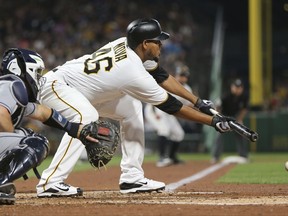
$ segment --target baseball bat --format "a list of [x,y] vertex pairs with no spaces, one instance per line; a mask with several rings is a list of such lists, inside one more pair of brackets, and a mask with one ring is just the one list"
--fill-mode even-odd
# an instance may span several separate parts
[[[254,131],[244,125],[239,123],[235,121],[229,121],[228,123],[232,130],[236,132],[242,136],[253,142],[256,142],[258,138],[258,134]],[[219,112],[213,109],[211,109],[209,110],[213,113],[211,114],[218,115],[219,117],[223,117]]]

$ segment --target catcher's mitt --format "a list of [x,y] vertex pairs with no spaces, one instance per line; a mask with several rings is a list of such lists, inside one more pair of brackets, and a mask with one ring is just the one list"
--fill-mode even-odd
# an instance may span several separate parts
[[[80,133],[80,139],[85,146],[87,152],[88,160],[93,167],[99,168],[107,164],[112,158],[120,142],[120,131],[118,126],[111,122],[103,120],[97,120],[99,121],[92,122],[84,126]],[[88,135],[98,140],[98,143],[92,142],[86,139]]]

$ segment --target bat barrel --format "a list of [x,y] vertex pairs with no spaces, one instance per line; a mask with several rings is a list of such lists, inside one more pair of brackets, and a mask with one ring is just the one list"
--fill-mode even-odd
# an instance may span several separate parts
[[[231,128],[232,129],[236,132],[240,134],[242,136],[248,139],[253,142],[256,142],[258,138],[258,134],[247,127],[239,123],[234,121],[230,121],[229,124]],[[217,111],[211,108],[210,110],[212,114],[217,115],[222,118],[223,116]]]
[[258,138],[258,134],[245,126],[236,122],[232,121],[230,121],[229,124],[232,129],[236,132],[253,142],[256,142]]
[[250,140],[254,142],[256,142],[258,138],[258,134],[256,133],[252,133],[250,137]]

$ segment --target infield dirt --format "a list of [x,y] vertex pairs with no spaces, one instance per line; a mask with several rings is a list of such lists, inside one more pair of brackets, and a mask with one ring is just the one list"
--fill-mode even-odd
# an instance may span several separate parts
[[[118,183],[120,172],[120,167],[110,167],[106,170],[97,171],[92,169],[88,171],[80,172],[73,172],[69,177],[66,182],[72,185],[81,187],[84,191],[84,196],[76,198],[37,198],[35,187],[38,182],[37,178],[30,178],[26,181],[20,179],[15,182],[18,192],[16,195],[16,204],[12,206],[8,206],[4,205],[0,206],[1,210],[1,215],[9,216],[28,215],[36,215],[49,216],[53,215],[62,216],[67,215],[71,216],[78,215],[141,215],[145,216],[154,215],[242,215],[287,215],[288,209],[288,185],[270,184],[261,185],[257,184],[221,184],[216,182],[218,178],[222,176],[235,165],[227,165],[219,170],[201,179],[182,186],[173,192],[128,194],[124,195],[119,193],[119,188]],[[143,165],[146,177],[164,182],[168,184],[175,182],[199,172],[204,169],[210,166],[209,162],[197,161],[189,161],[184,164],[162,168],[158,168],[152,163],[148,163]]]

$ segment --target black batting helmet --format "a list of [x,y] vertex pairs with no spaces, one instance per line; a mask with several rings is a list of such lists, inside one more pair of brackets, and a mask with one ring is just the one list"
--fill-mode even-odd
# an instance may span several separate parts
[[137,45],[141,43],[145,40],[165,40],[169,38],[169,34],[165,32],[163,32],[159,23],[157,20],[150,18],[145,18],[141,19],[138,19],[133,21],[128,25],[127,30],[127,38],[128,46],[132,49],[136,49]]

